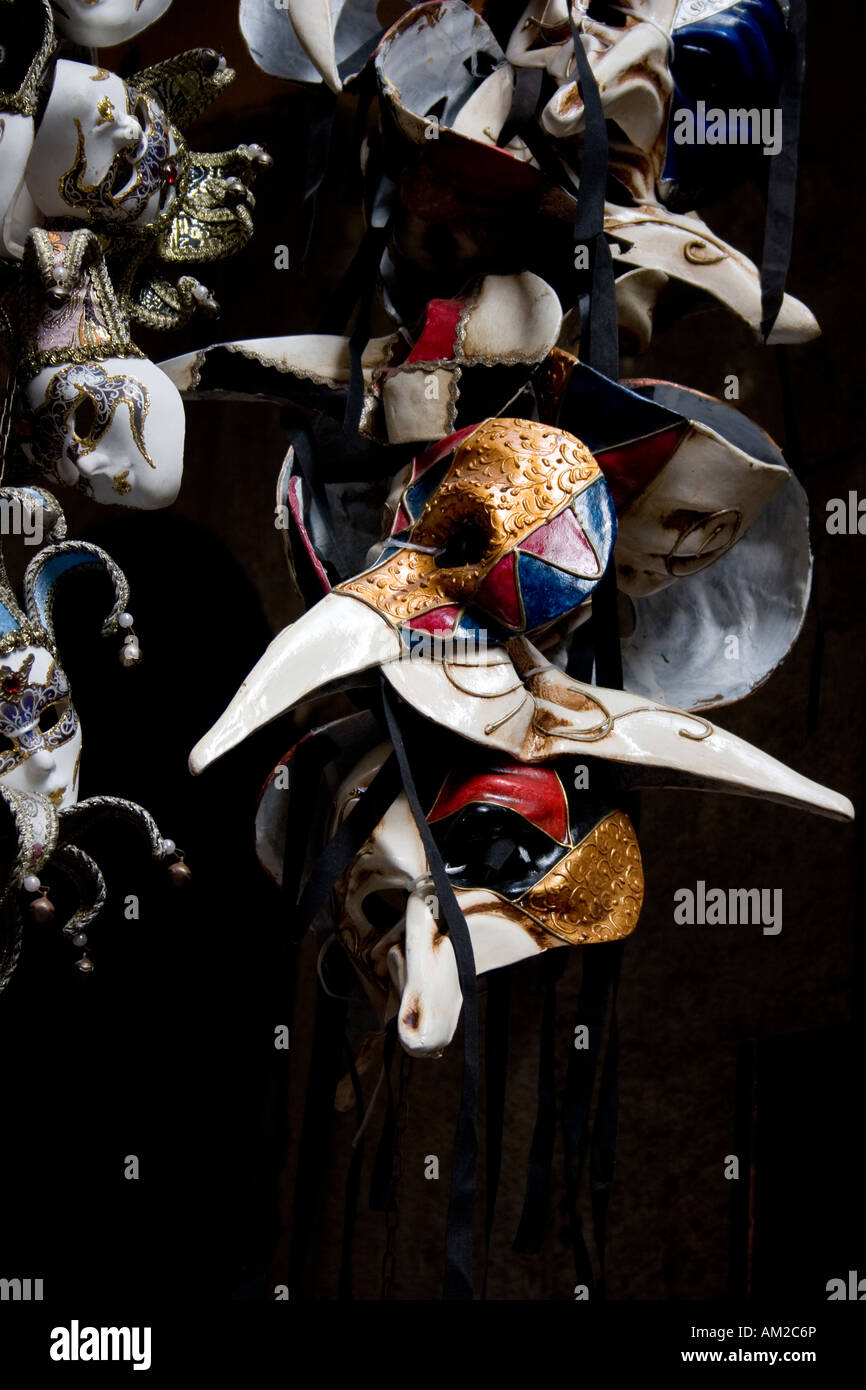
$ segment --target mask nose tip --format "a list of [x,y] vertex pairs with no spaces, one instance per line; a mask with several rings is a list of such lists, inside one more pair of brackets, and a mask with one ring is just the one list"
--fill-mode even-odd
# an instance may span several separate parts
[[95,450],[85,454],[81,454],[76,461],[76,466],[78,473],[85,477],[91,477],[100,471],[105,463],[105,456],[100,452]]
[[47,749],[41,749],[32,756],[32,764],[38,770],[45,773],[49,773],[55,770],[56,765],[56,761],[53,755]]
[[114,139],[118,147],[129,146],[135,143],[135,152],[141,144],[143,133],[140,125],[132,116],[116,122],[114,130]]

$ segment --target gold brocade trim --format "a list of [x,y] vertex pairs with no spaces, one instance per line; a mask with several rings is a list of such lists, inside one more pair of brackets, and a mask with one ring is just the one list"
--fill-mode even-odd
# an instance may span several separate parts
[[31,623],[25,620],[21,622],[17,628],[0,636],[0,656],[6,656],[15,651],[23,649],[29,646],[46,648],[53,656],[57,656],[56,644],[47,631],[39,625]]
[[454,566],[439,566],[435,555],[406,547],[374,568],[337,587],[337,591],[356,596],[396,622],[407,621],[443,604],[457,604],[470,598],[485,576],[503,556],[516,548],[521,541],[572,503],[575,496],[602,475],[594,458],[581,442],[564,431],[534,422],[514,419],[494,419],[484,422],[460,445],[442,482],[412,530],[410,543],[442,550],[459,525],[472,525],[486,536],[483,556],[477,563]]
[[425,545],[445,545],[456,516],[482,514],[490,536],[486,561],[493,562],[569,504],[576,495],[602,474],[590,451],[573,435],[540,423],[516,419],[492,419],[484,422],[457,450],[450,467],[436,493],[435,508],[429,506],[413,529],[412,540]]
[[519,899],[517,905],[543,924],[546,931],[573,945],[617,940],[629,935],[636,927],[643,903],[644,879],[637,837],[628,816],[621,810],[608,816],[546,875]]
[[438,567],[434,556],[417,551],[402,549],[372,571],[337,586],[339,591],[360,599],[397,622],[402,622],[428,612],[432,607],[458,603],[465,593],[467,586],[478,580],[482,567],[477,565],[445,570]]
[[43,33],[41,42],[29,66],[21,84],[15,92],[0,91],[0,108],[4,113],[34,116],[38,109],[41,84],[49,63],[57,46],[54,31],[53,16],[48,0],[26,0],[27,4],[34,3],[40,5],[43,12]]
[[[112,358],[135,358],[143,360],[145,355],[132,340],[126,318],[116,296],[105,262],[102,239],[88,228],[64,229],[32,228],[26,239],[24,257],[24,320],[19,374],[26,382],[47,366],[85,363]],[[49,348],[40,347],[40,340],[44,341],[43,319],[47,302],[56,328],[59,315],[68,341]],[[57,288],[54,276],[55,266],[64,271],[63,291],[61,295],[51,294]]]

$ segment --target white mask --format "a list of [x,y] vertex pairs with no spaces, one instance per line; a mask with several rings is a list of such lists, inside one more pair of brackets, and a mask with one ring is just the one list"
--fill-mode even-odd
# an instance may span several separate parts
[[53,0],[56,26],[62,36],[82,45],[92,47],[110,46],[124,42],[141,32],[162,16],[170,6],[172,0]]
[[32,461],[51,472],[60,482],[82,489],[97,502],[152,509],[170,505],[178,494],[182,475],[185,420],[182,402],[170,380],[150,360],[130,357],[46,367],[31,380],[26,392],[33,416]]
[[178,148],[166,114],[152,96],[137,92],[109,70],[63,60],[57,62],[52,92],[34,142],[26,174],[28,190],[45,217],[74,217],[93,222],[106,221],[135,227],[150,224],[168,208],[176,195],[177,172],[175,158]]
[[77,801],[81,732],[76,712],[71,702],[67,679],[55,657],[44,647],[27,646],[0,658],[0,780],[14,789],[46,796],[61,810]]
[[95,500],[148,509],[170,505],[179,490],[183,463],[184,413],[179,394],[163,372],[141,354],[130,337],[127,320],[108,277],[98,238],[87,228],[70,231],[31,230],[25,249],[21,323],[22,348],[18,374],[31,414],[28,446],[32,461],[67,486],[78,486]]

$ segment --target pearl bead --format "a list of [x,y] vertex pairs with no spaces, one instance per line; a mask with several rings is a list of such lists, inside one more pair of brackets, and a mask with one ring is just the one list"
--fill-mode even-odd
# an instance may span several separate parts
[[125,667],[131,667],[141,662],[142,654],[138,645],[135,641],[131,640],[126,642],[119,654],[120,663]]
[[133,627],[133,617],[131,613],[125,611],[120,614],[118,620],[118,625],[123,629],[127,629]]
[[173,839],[167,838],[162,841],[164,855],[169,855],[175,852],[176,848],[176,844]]
[[78,947],[82,947],[86,945],[88,939],[86,933],[78,931],[72,939],[74,945]]
[[33,893],[37,891],[41,888],[41,883],[39,877],[33,874],[28,874],[23,881],[23,886],[26,891]]

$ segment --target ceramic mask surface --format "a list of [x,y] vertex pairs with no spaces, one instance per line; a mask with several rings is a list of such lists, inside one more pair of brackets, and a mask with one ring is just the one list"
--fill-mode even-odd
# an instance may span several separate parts
[[[444,779],[428,817],[458,904],[465,917],[479,975],[558,946],[610,941],[627,936],[636,926],[643,898],[643,873],[634,829],[623,812],[590,804],[586,792],[569,797],[554,767],[527,767],[501,759],[480,761],[471,759]],[[338,930],[382,1019],[397,1014],[399,1039],[408,1052],[420,1055],[438,1055],[453,1038],[462,1002],[454,950],[439,921],[439,907],[424,848],[405,796],[399,795],[353,860],[336,891],[340,908]],[[338,824],[352,809],[388,750],[376,749],[347,778],[338,794]]]
[[146,358],[109,358],[105,360],[43,368],[26,387],[33,418],[32,459],[66,485],[77,486],[98,501],[148,509],[171,505],[178,493],[182,474],[185,414],[178,392],[163,372]]
[[82,732],[71,701],[67,679],[55,657],[46,648],[27,646],[0,658],[0,781],[16,790],[38,793],[47,797],[60,809],[76,803]]
[[150,224],[169,207],[175,196],[177,145],[164,111],[151,96],[136,91],[109,70],[63,60],[57,63],[51,96],[36,136],[27,169],[27,186],[37,206],[46,217],[68,217],[138,226]]
[[395,515],[393,530],[378,562],[369,571],[339,586],[339,590],[370,605],[404,631],[441,636],[531,631],[580,605],[604,574],[616,534],[615,510],[597,463],[579,440],[564,431],[530,421],[499,418],[462,431],[419,456]]
[[80,44],[91,47],[109,46],[124,42],[141,32],[164,14],[170,6],[172,0],[54,0],[55,23],[58,31],[62,36]]

